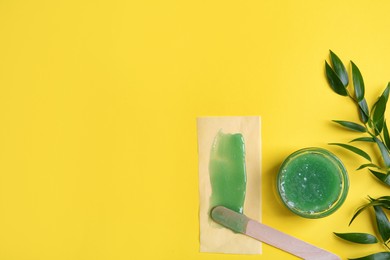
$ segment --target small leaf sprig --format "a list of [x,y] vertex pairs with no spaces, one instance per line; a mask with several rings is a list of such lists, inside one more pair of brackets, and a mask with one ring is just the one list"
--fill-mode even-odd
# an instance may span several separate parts
[[[363,78],[359,69],[351,60],[352,86],[349,83],[349,76],[344,65],[336,54],[330,51],[330,64],[325,60],[325,70],[327,79],[330,86],[336,93],[342,96],[347,96],[357,105],[360,121],[359,123],[341,120],[332,120],[346,129],[364,134],[364,136],[351,140],[350,143],[359,142],[367,142],[376,143],[381,155],[377,163],[374,163],[370,155],[361,149],[351,144],[337,143],[330,143],[330,145],[336,145],[352,152],[368,160],[368,162],[358,167],[357,170],[368,168],[369,172],[381,183],[390,188],[390,138],[388,129],[385,118],[385,112],[390,90],[390,82],[387,86],[379,98],[370,109],[365,98],[365,88]],[[368,197],[369,202],[357,209],[349,224],[350,225],[360,213],[372,207],[375,215],[376,228],[378,235],[374,235],[366,233],[333,233],[338,237],[350,242],[361,244],[374,244],[380,242],[386,250],[385,252],[380,252],[358,258],[354,258],[355,260],[374,259],[390,259],[390,223],[385,212],[390,210],[390,196],[384,196],[377,198]]]

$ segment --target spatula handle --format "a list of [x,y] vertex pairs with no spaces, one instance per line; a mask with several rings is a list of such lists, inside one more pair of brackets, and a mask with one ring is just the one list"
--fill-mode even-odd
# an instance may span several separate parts
[[330,252],[324,250],[301,240],[270,227],[250,219],[249,220],[246,229],[245,234],[251,237],[270,245],[283,250],[301,258],[305,259],[314,260],[339,260],[340,258],[336,255]]

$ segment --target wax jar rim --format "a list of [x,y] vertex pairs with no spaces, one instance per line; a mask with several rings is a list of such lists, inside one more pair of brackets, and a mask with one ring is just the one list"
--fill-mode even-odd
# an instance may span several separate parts
[[[277,176],[277,191],[281,200],[286,207],[292,212],[299,216],[312,219],[325,217],[330,215],[336,211],[344,202],[347,196],[349,188],[349,180],[347,171],[344,165],[340,159],[334,154],[328,150],[318,147],[307,147],[295,151],[285,158],[279,169]],[[319,211],[313,210],[302,210],[298,208],[292,203],[288,201],[281,186],[281,180],[285,173],[283,170],[291,161],[305,153],[315,154],[319,154],[321,155],[337,166],[339,175],[341,183],[337,199],[327,208],[323,209]]]

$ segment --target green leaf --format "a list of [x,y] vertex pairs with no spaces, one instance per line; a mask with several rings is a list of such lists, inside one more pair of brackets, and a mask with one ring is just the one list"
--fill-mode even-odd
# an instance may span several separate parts
[[379,98],[383,96],[387,103],[389,97],[390,91],[390,81],[387,86],[384,91],[383,91],[381,95],[373,106],[372,109],[374,110],[376,107],[379,100]]
[[334,70],[336,74],[346,88],[348,86],[349,82],[348,74],[344,65],[341,61],[337,55],[330,50],[330,59]]
[[336,123],[337,123],[350,130],[351,130],[364,133],[366,132],[366,128],[363,126],[359,124],[353,122],[347,121],[335,120],[331,120]]
[[383,96],[386,98],[386,103],[388,101],[390,90],[390,81],[387,86],[383,92],[382,95]]
[[388,174],[386,174],[379,172],[369,169],[372,174],[378,179],[385,184],[390,186],[390,179]]
[[385,209],[390,210],[390,200],[389,196],[385,196],[374,199],[370,197],[368,198],[371,200],[369,204],[372,206],[379,206]]
[[382,200],[389,201],[390,203],[390,196],[382,196],[376,199],[378,200]]
[[370,163],[371,164],[364,164],[357,168],[356,170],[360,170],[368,167],[372,167],[380,169],[380,167],[374,164]]
[[384,242],[387,242],[390,238],[390,223],[386,215],[383,210],[380,206],[374,206],[375,214],[376,217],[378,230]]
[[383,205],[383,202],[376,200],[371,200],[370,202],[358,208],[355,213],[351,219],[349,223],[349,225],[351,225],[355,218],[363,212],[363,211],[372,206],[378,205],[381,206]]
[[384,163],[387,168],[389,168],[390,166],[390,156],[388,151],[385,145],[379,139],[375,137],[374,139],[378,146],[380,150],[382,157]]
[[366,99],[364,97],[359,103],[358,101],[359,115],[361,122],[366,123],[368,122],[369,118],[369,110]]
[[365,142],[375,142],[375,140],[371,137],[358,137],[360,138],[356,138],[350,141],[351,142],[349,143],[358,141]]
[[349,223],[349,227],[350,226],[356,217],[361,214],[364,210],[368,208],[369,206],[366,205],[366,206],[359,208],[356,212],[351,219]]
[[389,202],[390,204],[390,196],[382,196],[376,199],[372,199],[371,197],[372,200],[381,201]]
[[390,90],[390,83],[389,83],[386,88],[378,99],[376,103],[374,105],[372,109],[373,110],[372,119],[373,126],[376,135],[380,134],[384,126],[385,117],[384,119],[384,117]]
[[384,117],[383,117],[380,119],[376,122],[375,121],[374,128],[375,134],[376,136],[380,135],[381,131],[382,132],[384,125]]
[[383,196],[376,199],[369,197],[370,201],[370,202],[358,208],[355,213],[351,219],[349,223],[349,225],[351,225],[355,218],[365,210],[370,207],[377,206],[379,206],[390,210],[390,196]]
[[373,120],[376,121],[381,118],[382,118],[385,111],[386,107],[387,100],[385,96],[380,96],[380,97],[376,103],[375,105],[375,109],[373,115]]
[[389,148],[390,146],[390,137],[386,121],[384,123],[383,134],[386,147]]
[[375,131],[377,135],[382,131],[384,123],[384,115],[386,108],[387,101],[385,96],[381,96],[376,103],[372,118],[374,126],[376,131]]
[[366,233],[333,233],[337,236],[341,238],[350,242],[362,244],[374,244],[378,242],[377,238],[374,236],[370,234]]
[[380,197],[376,199],[374,199],[374,201],[379,202],[381,207],[385,208],[386,209],[390,210],[390,196],[383,196],[381,197]]
[[329,145],[336,145],[346,149],[355,153],[361,156],[371,162],[372,161],[369,155],[365,152],[359,148],[350,145],[339,143],[329,143]]
[[357,66],[351,61],[352,69],[352,76],[355,94],[355,97],[358,102],[362,101],[364,97],[365,92],[364,83],[361,73]]
[[331,68],[327,62],[325,60],[325,66],[327,79],[330,86],[336,93],[343,96],[347,96],[348,94],[348,93],[345,87],[340,79],[337,75],[335,71]]
[[351,260],[389,260],[390,258],[390,252],[379,252],[381,253],[377,253],[369,255],[364,257],[356,258],[348,258]]

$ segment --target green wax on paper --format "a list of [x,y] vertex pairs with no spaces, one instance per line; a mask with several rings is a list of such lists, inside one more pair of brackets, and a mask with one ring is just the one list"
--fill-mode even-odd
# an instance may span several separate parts
[[210,202],[210,209],[216,206],[224,206],[239,213],[243,213],[243,209],[246,190],[246,178],[245,155],[245,146],[242,134],[225,134],[220,131],[215,138],[212,146],[210,155],[209,172],[212,191]]
[[340,168],[337,164],[320,154],[316,153],[308,153],[296,157],[285,166],[282,171],[282,183],[280,183],[285,200],[290,207],[296,208],[304,212],[319,212],[329,208],[339,199],[342,182],[342,178],[340,174]]

